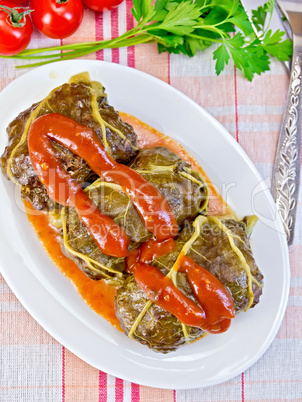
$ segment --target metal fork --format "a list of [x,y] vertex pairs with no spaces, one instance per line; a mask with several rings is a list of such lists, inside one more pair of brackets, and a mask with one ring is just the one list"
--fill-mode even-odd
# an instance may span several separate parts
[[302,95],[301,87],[302,83],[302,0],[279,0],[278,5],[283,11],[291,26],[294,48],[291,67],[290,82],[287,103],[281,128],[276,157],[273,171],[272,186],[272,192],[275,202],[283,223],[289,246],[293,243],[297,204],[298,204],[299,181],[300,177],[301,153]]

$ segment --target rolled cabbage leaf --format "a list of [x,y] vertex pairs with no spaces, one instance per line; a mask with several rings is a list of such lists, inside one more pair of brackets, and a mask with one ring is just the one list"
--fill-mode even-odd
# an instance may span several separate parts
[[157,146],[152,148],[140,149],[137,155],[130,166],[143,176],[147,180],[154,185],[161,194],[167,201],[171,208],[177,220],[178,225],[181,226],[195,218],[200,213],[206,214],[208,205],[208,187],[202,175],[168,148],[160,146]]
[[[59,113],[71,118],[77,122],[93,129],[103,143],[107,152],[118,162],[127,163],[134,157],[137,151],[137,138],[131,126],[121,120],[118,113],[107,101],[107,96],[101,83],[90,81],[88,73],[83,73],[71,78],[69,82],[55,89],[42,101],[23,112],[9,124],[7,130],[9,142],[1,158],[1,166],[5,177],[21,187],[22,197],[28,200],[37,210],[51,210],[56,205],[48,196],[44,187],[32,167],[28,152],[27,139],[29,129],[32,122],[40,116],[51,113]],[[53,142],[65,170],[74,178],[84,185],[93,181],[97,178],[84,160],[58,144]]]
[[116,314],[125,333],[132,339],[136,340],[157,352],[166,353],[173,351],[185,343],[190,342],[202,336],[202,334],[205,332],[198,328],[184,326],[177,318],[160,307],[150,301],[146,295],[136,282],[133,275],[129,275],[117,293],[115,300],[115,304]]
[[[254,307],[259,301],[262,290],[263,277],[254,260],[249,242],[249,231],[254,217],[250,217],[240,221],[233,218],[206,217],[201,215],[183,229],[176,240],[176,246],[174,251],[153,261],[151,265],[155,266],[164,274],[169,276],[177,287],[188,297],[198,304],[185,273],[178,272],[174,268],[180,252],[192,258],[195,262],[215,275],[228,289],[233,297],[236,313]],[[126,334],[132,338],[148,346],[155,351],[159,351],[164,353],[175,350],[182,344],[189,343],[202,335],[203,331],[197,328],[188,327],[180,322],[172,315],[150,301],[131,275],[117,292],[115,303],[116,314]]]
[[[62,227],[63,233],[62,250],[69,258],[73,259],[82,271],[86,273],[90,278],[98,280],[103,278],[122,277],[122,273],[125,269],[125,258],[120,258],[109,256],[101,252],[97,244],[88,231],[86,227],[79,219],[75,208],[63,208],[62,213]],[[148,232],[132,203],[128,195],[124,192],[120,186],[113,183],[108,183],[98,179],[84,190],[102,212],[112,218],[127,234],[131,241],[130,248],[134,248],[151,238],[152,234]]]

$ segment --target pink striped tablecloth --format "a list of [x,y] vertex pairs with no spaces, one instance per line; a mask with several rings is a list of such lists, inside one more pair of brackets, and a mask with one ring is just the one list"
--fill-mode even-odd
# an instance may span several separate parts
[[[121,380],[89,366],[62,346],[40,327],[19,302],[0,274],[0,401],[116,401],[151,402],[249,401],[281,401],[285,400],[302,401],[302,248],[301,197],[298,208],[298,222],[294,244],[290,250],[291,272],[291,285],[289,301],[284,319],[276,338],[262,358],[247,371],[225,383],[203,389],[173,391],[150,388]],[[136,47],[100,51],[96,54],[92,54],[89,58],[119,63],[141,70],[169,83],[193,99],[219,121],[237,140],[255,164],[263,178],[270,177],[287,93],[288,81],[287,71],[281,63],[273,61],[269,72],[248,82],[231,63],[219,77],[215,75],[211,49],[201,53],[191,59],[184,56],[163,54],[158,55],[156,45],[140,45]],[[133,27],[131,11],[132,1],[126,0],[117,8],[102,14],[86,9],[83,23],[77,33],[63,42],[67,43],[114,37]],[[20,62],[0,59],[0,90],[25,71],[13,68]],[[56,46],[60,41],[50,40],[35,32],[30,47]]]

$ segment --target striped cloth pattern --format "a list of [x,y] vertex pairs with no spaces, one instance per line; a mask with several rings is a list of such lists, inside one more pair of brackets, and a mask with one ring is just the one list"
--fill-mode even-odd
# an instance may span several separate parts
[[[270,348],[256,364],[245,372],[229,381],[216,386],[191,390],[165,390],[146,387],[124,381],[91,367],[63,347],[39,326],[19,302],[0,275],[0,401],[68,401],[167,402],[237,401],[302,401],[302,245],[301,200],[300,196],[295,242],[290,251],[292,277],[289,304],[281,327]],[[125,65],[144,71],[167,82],[189,96],[216,118],[237,140],[255,164],[264,179],[270,177],[287,93],[288,75],[283,65],[277,62],[272,62],[271,71],[249,83],[231,63],[219,78],[215,75],[211,49],[201,53],[191,59],[178,55],[158,54],[156,46],[147,44],[128,48],[100,51],[87,57]],[[132,0],[126,0],[117,8],[102,14],[86,9],[83,24],[73,36],[63,41],[50,40],[35,32],[30,47],[41,47],[114,37],[131,28],[134,23],[131,13]],[[27,70],[15,70],[14,65],[23,63],[12,60],[0,60],[0,90]]]

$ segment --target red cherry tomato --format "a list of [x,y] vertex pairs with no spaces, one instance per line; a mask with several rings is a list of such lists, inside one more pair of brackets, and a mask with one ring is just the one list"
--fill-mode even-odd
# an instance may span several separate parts
[[95,11],[101,12],[102,11],[109,10],[119,5],[124,0],[82,0],[85,5],[91,9]]
[[[26,11],[21,7],[17,7],[14,11],[9,9],[12,9],[17,6],[9,1],[1,1],[0,8],[0,55],[7,56],[11,56],[17,54],[26,48],[30,41],[33,30],[32,22],[28,15],[24,16],[23,12]],[[4,7],[6,7],[10,8],[8,9]]]
[[31,13],[33,22],[37,29],[50,38],[59,39],[68,37],[76,31],[82,22],[83,14],[83,6],[81,0],[30,0],[30,8],[34,11]]
[[22,5],[26,2],[23,0],[10,0],[11,3],[14,3],[15,7],[17,5],[21,5],[22,3]]

